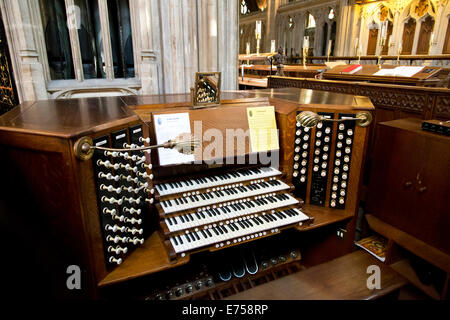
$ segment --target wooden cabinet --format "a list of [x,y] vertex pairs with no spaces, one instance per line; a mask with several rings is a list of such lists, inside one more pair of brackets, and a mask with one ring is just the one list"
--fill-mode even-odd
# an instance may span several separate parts
[[367,211],[381,220],[446,253],[450,253],[450,239],[448,232],[450,225],[450,207],[448,201],[450,190],[450,137],[422,131],[420,119],[402,119],[379,123],[377,129],[372,171],[370,181],[368,207]]

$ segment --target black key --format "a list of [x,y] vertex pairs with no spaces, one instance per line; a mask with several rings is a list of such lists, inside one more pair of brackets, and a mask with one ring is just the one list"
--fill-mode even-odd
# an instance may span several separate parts
[[172,238],[176,245],[178,245],[178,241],[177,241],[176,237],[172,237]]

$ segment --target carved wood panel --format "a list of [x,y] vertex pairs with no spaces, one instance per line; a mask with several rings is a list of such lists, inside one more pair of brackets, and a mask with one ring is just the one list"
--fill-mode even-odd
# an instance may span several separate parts
[[416,53],[419,54],[428,54],[430,45],[430,40],[431,34],[433,31],[435,23],[435,20],[430,16],[429,16],[425,18],[425,19],[421,24],[420,31],[417,48]]
[[402,54],[411,54],[413,45],[415,32],[416,24],[416,20],[412,18],[411,18],[405,23],[404,27],[402,39]]
[[371,29],[369,29],[368,46],[367,49],[367,55],[375,55],[377,46],[378,32],[379,30],[375,28]]
[[369,97],[374,105],[376,109],[393,110],[395,118],[408,117],[417,117],[425,119],[431,119],[435,118],[447,120],[450,119],[450,90],[444,89],[437,91],[433,88],[428,91],[425,87],[420,90],[413,86],[407,86],[389,87],[384,84],[355,84],[354,82],[332,81],[322,81],[303,79],[269,77],[268,88],[274,88],[293,87],[359,95]]
[[436,98],[436,102],[434,110],[434,114],[436,118],[447,120],[445,119],[450,119],[450,96],[439,96]]

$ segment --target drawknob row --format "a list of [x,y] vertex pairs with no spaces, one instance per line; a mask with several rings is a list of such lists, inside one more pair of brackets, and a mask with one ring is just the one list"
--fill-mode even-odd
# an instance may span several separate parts
[[105,239],[109,242],[117,243],[116,244],[120,242],[124,244],[127,243],[132,243],[135,245],[144,243],[144,239],[135,237],[134,238],[128,237],[113,236],[109,235]]
[[119,231],[123,233],[125,232],[130,233],[133,235],[138,234],[143,234],[143,229],[129,228],[124,226],[120,227],[117,225],[112,226],[108,224],[105,226],[105,230],[108,231],[116,232]]
[[[103,161],[99,159],[98,161],[97,159],[97,165],[100,166],[104,166],[105,168],[117,170],[121,168],[132,172],[140,174],[139,173],[139,168],[136,166],[131,166],[130,164],[126,164],[118,163],[112,164],[109,160]],[[152,165],[151,164],[141,163],[140,167],[144,169],[152,169]]]
[[[120,180],[120,179],[125,180],[128,182],[133,182],[139,185],[140,187],[143,186],[146,188],[148,187],[148,183],[146,182],[144,183],[139,181],[138,177],[133,178],[132,176],[128,175],[129,176],[123,175],[113,175],[109,173],[107,174],[100,172],[98,176],[100,177],[98,178],[104,178],[110,181],[114,181],[116,182]],[[153,179],[153,175],[151,174],[152,175],[147,175],[148,178]],[[125,190],[126,190],[126,188],[122,186],[120,187]],[[106,189],[101,189],[104,190],[108,190]]]

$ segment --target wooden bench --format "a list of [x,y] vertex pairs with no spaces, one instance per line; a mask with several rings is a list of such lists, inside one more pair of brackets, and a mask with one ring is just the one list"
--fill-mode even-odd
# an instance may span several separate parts
[[[294,274],[270,282],[228,297],[227,300],[327,300],[332,299],[369,300],[376,299],[389,294],[394,294],[398,292],[400,288],[406,285],[408,281],[382,262],[376,259],[366,252],[360,250],[352,253]],[[371,290],[367,288],[367,279],[371,274],[367,274],[367,267],[371,265],[376,265],[380,267],[381,275],[381,289],[375,289]]]

